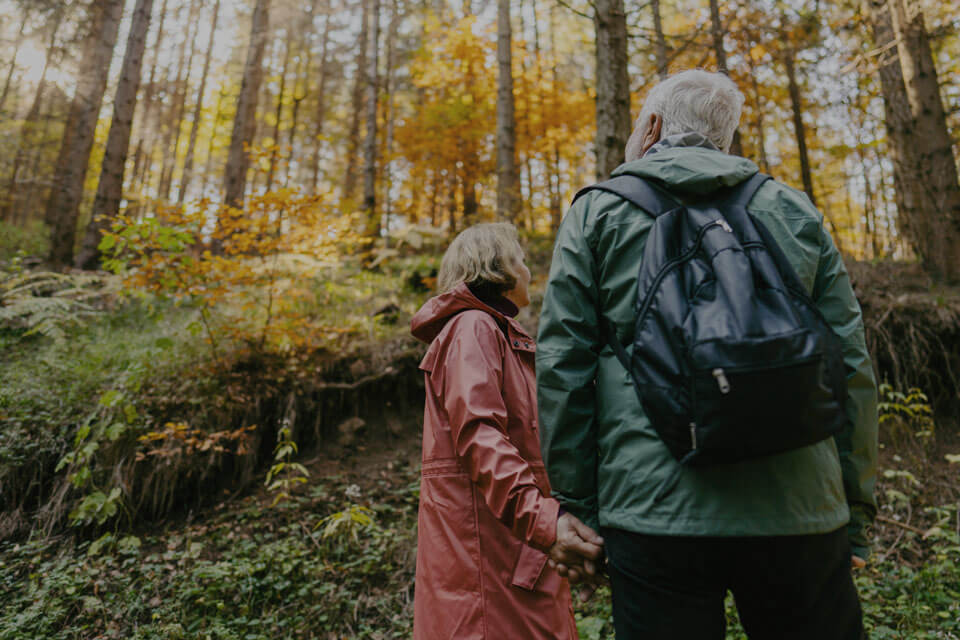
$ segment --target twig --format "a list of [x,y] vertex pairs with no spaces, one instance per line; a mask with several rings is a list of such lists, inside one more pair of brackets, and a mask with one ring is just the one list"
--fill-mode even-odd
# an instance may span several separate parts
[[304,532],[317,548],[319,551],[323,552],[323,549],[317,540],[313,536],[306,526],[305,526],[302,521],[299,523]]
[[[902,527],[901,531],[890,547],[883,553],[882,558],[885,559],[889,558],[894,550],[899,545],[907,530],[919,531],[907,523],[903,523],[878,515],[877,518],[884,522],[894,524]],[[912,516],[912,509],[908,503],[907,507],[908,509],[907,518],[908,522]]]
[[881,515],[877,515],[876,520],[889,524],[894,525],[913,532],[917,533],[921,535],[925,535],[927,533],[925,531],[919,528],[909,524],[900,522],[886,517]]

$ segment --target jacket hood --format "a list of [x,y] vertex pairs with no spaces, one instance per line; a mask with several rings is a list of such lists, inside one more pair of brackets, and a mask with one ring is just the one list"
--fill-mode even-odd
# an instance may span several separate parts
[[491,314],[500,322],[509,322],[506,316],[479,300],[469,289],[466,284],[462,283],[449,292],[434,297],[428,300],[413,317],[411,321],[411,333],[418,339],[428,344],[432,342],[452,317],[461,312],[472,309],[479,309]]
[[643,157],[624,164],[613,171],[613,176],[628,174],[659,180],[675,191],[695,195],[706,195],[720,188],[736,185],[757,173],[759,168],[751,160],[727,154],[719,150],[699,133],[675,134],[665,138],[649,149]]

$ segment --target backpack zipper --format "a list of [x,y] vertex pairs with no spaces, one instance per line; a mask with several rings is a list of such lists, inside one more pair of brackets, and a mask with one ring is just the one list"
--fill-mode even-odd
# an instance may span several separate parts
[[726,394],[730,392],[731,386],[726,376],[723,368],[716,368],[712,370],[712,375],[716,378],[721,394]]
[[[655,291],[661,281],[675,266],[688,260],[699,250],[703,237],[707,231],[715,226],[719,226],[727,231],[732,232],[732,229],[726,221],[722,219],[718,219],[703,226],[699,231],[693,246],[681,255],[667,262],[658,273],[648,291]],[[639,326],[653,301],[653,296],[647,295],[644,299],[641,307],[638,313],[635,326]]]
[[691,440],[691,450],[697,450],[697,444],[696,423],[691,421],[689,424]]

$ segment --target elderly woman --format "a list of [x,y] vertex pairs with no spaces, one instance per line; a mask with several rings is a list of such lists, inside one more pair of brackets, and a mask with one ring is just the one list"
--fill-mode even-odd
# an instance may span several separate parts
[[438,276],[439,295],[428,301],[412,319],[412,334],[431,345],[419,368],[425,372],[426,390],[415,598],[414,639],[568,639],[577,637],[568,584],[548,562],[548,553],[557,546],[559,519],[562,537],[572,524],[583,539],[598,545],[602,540],[569,514],[560,515],[560,505],[552,498],[539,447],[534,366],[534,341],[513,318],[528,303],[530,275],[514,227],[508,224],[481,224],[467,229],[454,239],[444,256]]

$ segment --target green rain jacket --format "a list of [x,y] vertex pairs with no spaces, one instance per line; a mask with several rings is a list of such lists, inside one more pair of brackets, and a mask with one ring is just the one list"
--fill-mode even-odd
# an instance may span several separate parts
[[[842,342],[848,382],[847,425],[840,435],[817,444],[768,457],[722,466],[681,470],[677,485],[661,502],[654,502],[654,494],[678,466],[647,419],[628,374],[601,335],[599,313],[613,321],[623,345],[632,343],[638,270],[653,217],[610,193],[592,191],[575,202],[560,225],[540,319],[536,358],[541,445],[554,494],[566,509],[592,527],[612,527],[645,534],[695,536],[758,536],[815,534],[833,531],[847,524],[854,554],[866,558],[869,552],[865,528],[875,516],[874,486],[877,467],[877,405],[875,376],[865,343],[861,312],[840,254],[825,228],[822,216],[803,193],[772,180],[760,187],[747,209],[767,226],[812,294],[812,298]],[[751,161],[720,152],[699,134],[685,134],[664,139],[640,159],[621,165],[612,175],[631,174],[661,180],[680,199],[685,194],[704,194],[745,181],[759,170]]]

